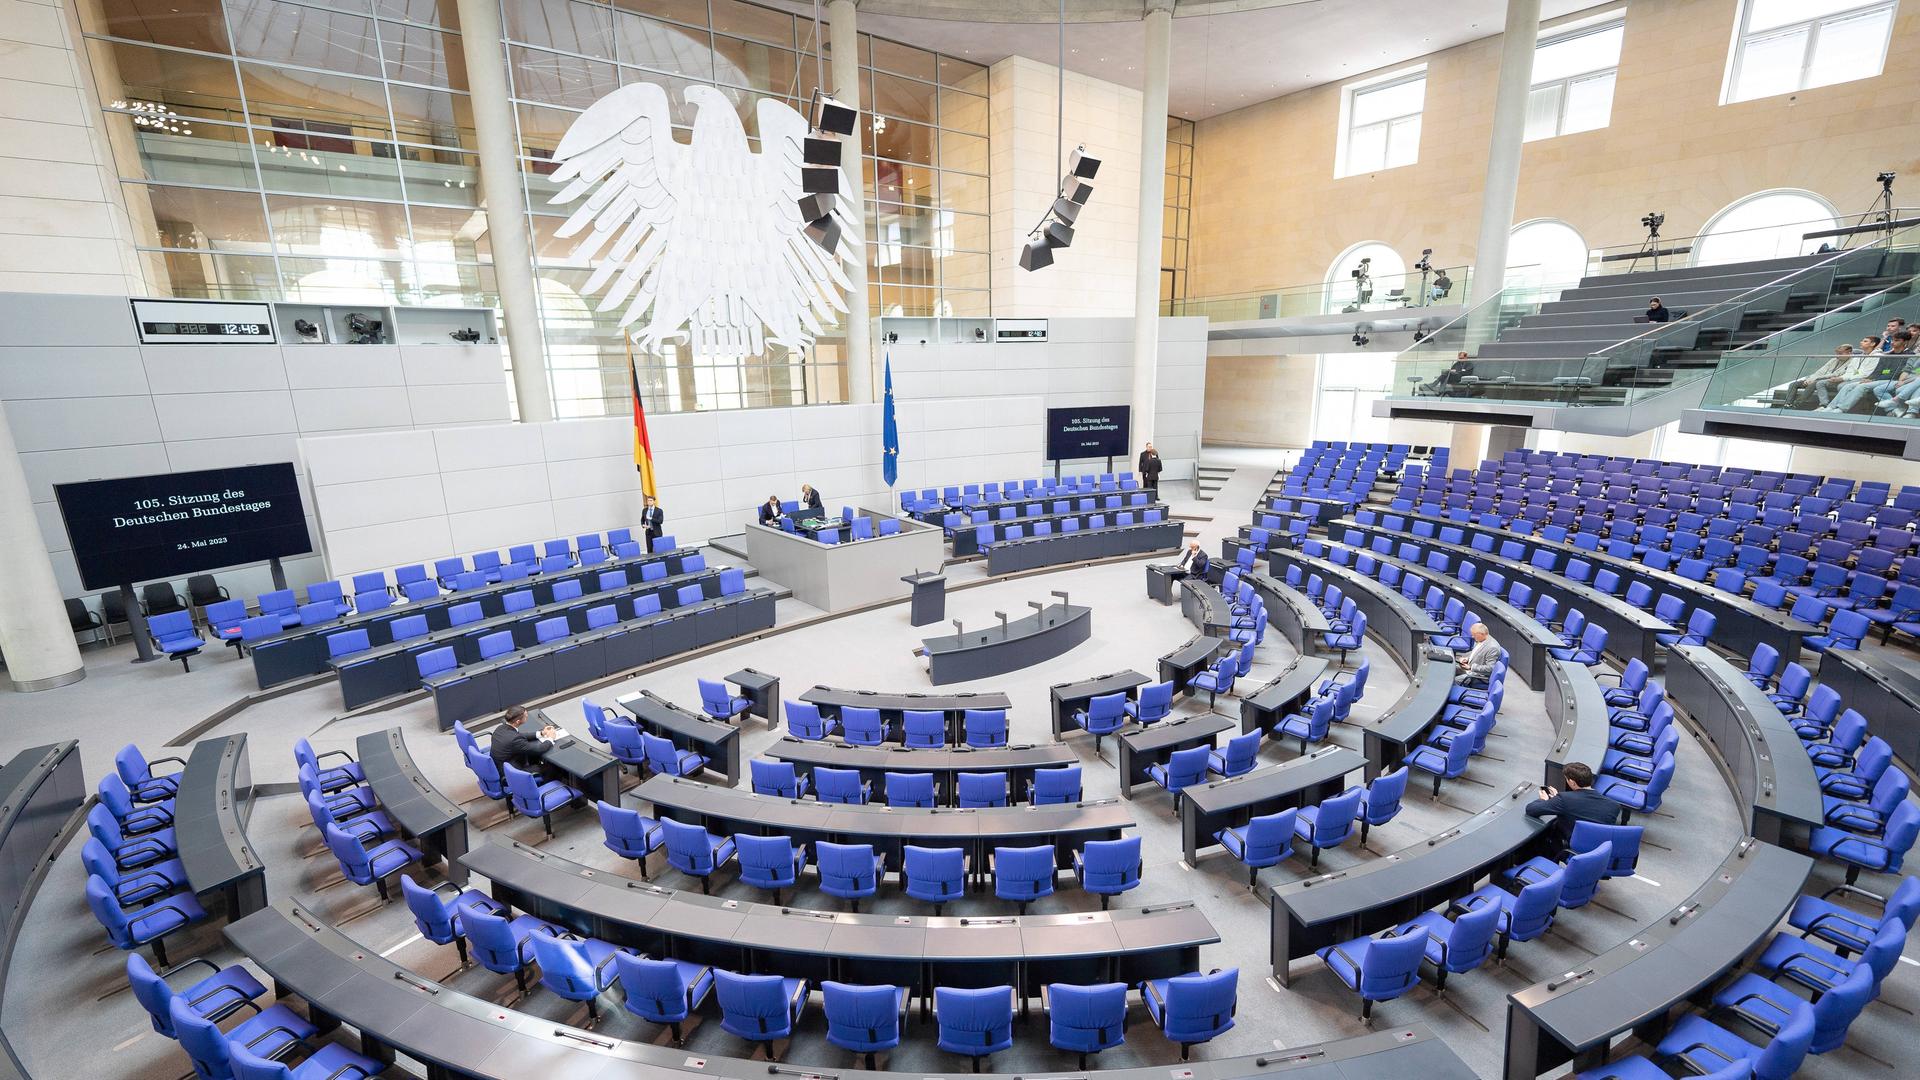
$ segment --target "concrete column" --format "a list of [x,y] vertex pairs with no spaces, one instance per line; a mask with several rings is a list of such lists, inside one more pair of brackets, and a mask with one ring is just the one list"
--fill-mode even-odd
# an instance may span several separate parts
[[1488,427],[1481,424],[1453,423],[1450,444],[1449,469],[1477,469],[1487,452]]
[[1154,438],[1162,227],[1166,157],[1166,136],[1172,28],[1172,0],[1148,0],[1144,22],[1145,36],[1136,265],[1136,285],[1131,420],[1135,451]]
[[[864,143],[871,130],[869,118],[862,114],[852,136],[842,140],[843,188],[841,207],[850,231],[842,242],[853,244],[859,255],[847,269],[851,285],[845,322],[848,401],[855,404],[872,403],[878,378],[874,366],[867,272],[868,264],[864,228]],[[862,107],[862,101],[855,0],[832,0],[827,4],[831,50],[831,81],[833,97],[857,111]]]
[[457,0],[479,163],[481,194],[484,202],[493,262],[511,357],[515,393],[521,422],[545,422],[554,419],[532,262],[531,242],[518,163],[517,127],[509,91],[498,0]]
[[1497,293],[1504,285],[1509,238],[1516,201],[1532,67],[1540,19],[1540,0],[1508,0],[1484,189],[1481,222],[1474,260],[1472,299],[1476,303]]
[[0,408],[0,653],[4,653],[13,688],[23,692],[45,690],[79,681],[86,675],[46,548],[5,411]]
[[1497,460],[1510,451],[1525,448],[1529,429],[1510,425],[1495,425],[1488,428],[1485,457]]

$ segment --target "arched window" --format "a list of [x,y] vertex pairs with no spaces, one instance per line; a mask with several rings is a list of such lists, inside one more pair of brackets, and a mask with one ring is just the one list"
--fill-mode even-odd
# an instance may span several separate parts
[[1710,218],[1695,246],[1694,261],[1697,266],[1795,256],[1816,250],[1823,241],[1802,239],[1804,233],[1837,227],[1834,206],[1812,192],[1784,189],[1756,193],[1734,202]]
[[1581,234],[1563,221],[1540,219],[1521,224],[1512,230],[1507,256],[1506,285],[1572,284],[1585,275],[1589,255],[1588,248]]
[[[1369,241],[1354,245],[1336,259],[1329,271],[1323,312],[1330,313],[1351,309],[1370,309],[1398,306],[1398,302],[1388,303],[1388,292],[1405,287],[1406,263],[1391,247],[1383,243]],[[1354,277],[1354,271],[1366,270],[1365,280]]]

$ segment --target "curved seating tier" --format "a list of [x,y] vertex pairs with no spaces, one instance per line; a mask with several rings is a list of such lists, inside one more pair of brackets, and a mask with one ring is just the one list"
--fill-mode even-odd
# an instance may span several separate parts
[[[56,847],[67,834],[68,825],[86,804],[87,794],[77,741],[72,740],[22,750],[0,769],[0,1002],[4,1001],[10,961],[30,903],[46,872],[51,868]],[[27,1074],[12,1049],[6,1030],[0,1030],[0,1071],[23,1077]]]

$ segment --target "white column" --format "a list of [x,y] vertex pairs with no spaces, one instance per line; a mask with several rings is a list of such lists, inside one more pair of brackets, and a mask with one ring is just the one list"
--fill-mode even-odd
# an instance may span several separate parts
[[1472,299],[1477,302],[1491,296],[1503,288],[1511,226],[1515,208],[1533,60],[1540,19],[1540,0],[1508,0],[1484,189],[1481,221],[1473,272]]
[[498,0],[457,0],[479,163],[479,171],[495,274],[511,357],[515,393],[521,422],[545,422],[554,419],[538,309],[530,237],[518,163],[517,129],[508,85]]
[[[850,228],[842,243],[852,243],[859,255],[847,269],[850,286],[845,324],[848,401],[856,404],[873,402],[878,378],[874,367],[867,278],[867,251],[864,228],[864,204],[863,145],[871,129],[868,117],[861,115],[850,138],[843,139],[843,192],[840,205]],[[855,0],[831,0],[828,6],[832,96],[857,111],[862,103]]]
[[1136,285],[1131,420],[1136,451],[1154,437],[1162,229],[1166,159],[1166,136],[1172,26],[1172,0],[1149,0],[1144,18],[1145,42],[1136,258]]
[[0,653],[4,653],[13,689],[25,692],[49,689],[81,680],[85,673],[46,548],[5,411],[0,408]]

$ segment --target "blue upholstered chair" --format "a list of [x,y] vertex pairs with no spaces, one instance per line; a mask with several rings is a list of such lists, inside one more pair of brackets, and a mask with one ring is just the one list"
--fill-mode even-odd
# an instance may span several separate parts
[[1227,828],[1215,833],[1215,839],[1235,858],[1248,867],[1249,889],[1256,885],[1258,870],[1279,864],[1293,853],[1292,843],[1295,835],[1297,812],[1296,808],[1288,808],[1273,814],[1253,817],[1246,825]]
[[623,1006],[629,1013],[647,1022],[668,1025],[676,1045],[684,1041],[683,1024],[713,989],[716,975],[711,967],[689,961],[657,959],[619,952],[614,955],[614,964],[623,995]]
[[[476,889],[462,890],[449,882],[432,889],[416,883],[411,876],[403,873],[401,877],[402,892],[417,929],[425,940],[441,945],[453,944],[456,948],[462,968],[468,965],[467,945],[462,919],[470,910],[499,916],[505,912],[504,907]],[[451,891],[451,895],[443,898],[439,893],[442,889]]]
[[612,987],[618,976],[618,970],[614,965],[614,956],[622,952],[638,956],[638,951],[592,938],[535,934],[529,937],[541,985],[566,1000],[587,1003],[591,1022],[599,1019],[598,997]]
[[739,720],[753,707],[750,699],[733,694],[725,684],[717,680],[699,679],[697,683],[701,695],[703,711],[713,719],[730,722]]
[[501,770],[512,807],[516,813],[541,820],[547,836],[552,837],[551,815],[553,811],[585,799],[581,791],[560,780],[541,781],[538,777],[509,763],[502,763]]
[[863,780],[858,770],[817,767],[811,771],[816,799],[823,803],[862,805],[869,801],[871,784]]
[[1532,940],[1544,934],[1551,928],[1565,878],[1564,871],[1559,871],[1527,885],[1516,895],[1494,884],[1487,885],[1455,903],[1453,912],[1465,912],[1496,906],[1501,912],[1496,928],[1500,938],[1498,956],[1504,960],[1511,942]]
[[190,657],[198,653],[205,643],[196,633],[191,612],[182,610],[150,616],[147,621],[148,630],[153,642],[168,658],[180,660],[184,671],[190,671]]
[[935,805],[936,796],[933,773],[907,773],[885,772],[883,776],[884,789],[883,794],[888,807],[930,808]]
[[338,861],[342,873],[349,880],[360,885],[374,884],[382,901],[389,898],[387,880],[408,865],[424,858],[418,849],[397,839],[389,839],[370,848],[355,836],[330,825],[323,827],[325,842]]
[[1475,970],[1493,955],[1500,913],[1498,907],[1488,906],[1474,911],[1459,913],[1456,918],[1438,911],[1427,911],[1391,931],[1395,935],[1410,935],[1425,938],[1425,960],[1434,966],[1437,972],[1436,991],[1443,993],[1449,975]]
[[1083,797],[1081,765],[1069,765],[1055,768],[1036,769],[1028,785],[1028,802],[1033,805],[1063,804],[1080,801]]
[[1142,877],[1141,838],[1136,835],[1113,840],[1090,841],[1074,854],[1074,867],[1083,891],[1100,896],[1102,909],[1108,910],[1112,897],[1139,886]]
[[1008,805],[1009,793],[1008,774],[1003,771],[989,772],[960,772],[956,777],[957,806],[961,808],[978,808],[1001,807]]
[[1049,1041],[1055,1048],[1078,1054],[1080,1069],[1086,1070],[1088,1056],[1124,1043],[1128,986],[1124,983],[1085,985],[1050,983],[1042,987],[1043,1008],[1049,1020]]
[[1361,998],[1361,1020],[1369,1020],[1374,1002],[1393,1000],[1417,986],[1428,938],[1419,932],[1394,936],[1362,937],[1316,950],[1330,971]]
[[596,809],[603,831],[603,842],[608,849],[621,856],[635,860],[644,879],[648,878],[647,859],[650,854],[664,845],[664,833],[661,823],[634,810],[596,800]]
[[716,997],[722,1012],[722,1028],[731,1034],[765,1046],[770,1060],[779,1060],[772,1044],[777,1040],[790,1037],[797,1022],[804,1011],[808,996],[808,980],[770,975],[744,975],[718,969],[715,973]]
[[838,726],[834,721],[823,718],[816,706],[810,703],[788,700],[784,704],[788,733],[793,737],[810,741],[822,739],[837,730]]
[[865,1057],[866,1068],[876,1069],[876,1052],[893,1048],[900,1043],[907,1016],[908,988],[894,985],[860,985],[829,981],[822,981],[823,1009],[827,1023],[826,1039],[829,1043]]
[[839,718],[843,740],[849,745],[862,746],[878,746],[886,740],[888,731],[878,709],[863,707],[846,707],[841,709]]
[[1231,738],[1223,750],[1210,751],[1208,761],[1208,771],[1228,778],[1250,772],[1255,766],[1263,734],[1256,730]]
[[1011,986],[1002,986],[968,989],[937,986],[934,991],[934,1008],[938,1031],[938,1047],[942,1050],[971,1057],[974,1072],[980,1072],[982,1059],[1011,1047],[1014,998],[1015,992]]
[[1128,720],[1127,707],[1129,700],[1124,692],[1093,697],[1085,709],[1074,709],[1071,715],[1073,722],[1095,736],[1096,754],[1104,736],[1118,731]]
[[933,902],[937,912],[945,902],[965,895],[965,851],[957,847],[930,848],[913,845],[904,845],[902,876],[905,894],[913,898]]
[[1176,812],[1180,801],[1180,793],[1187,787],[1205,782],[1210,756],[1213,752],[1210,747],[1203,745],[1175,751],[1166,762],[1152,765],[1147,769],[1149,777],[1172,795]]
[[816,867],[819,877],[821,890],[829,895],[849,900],[854,911],[858,911],[860,898],[876,895],[879,880],[885,873],[885,855],[876,854],[871,844],[840,844],[820,840],[815,846]]
[[167,936],[206,917],[207,913],[191,894],[181,894],[162,898],[131,912],[124,908],[106,881],[96,876],[89,876],[85,886],[85,902],[105,931],[111,944],[125,951],[131,951],[145,945],[152,945],[156,962],[163,968],[168,965],[164,941]]
[[1000,899],[1018,902],[1023,915],[1031,901],[1054,894],[1057,882],[1055,847],[1051,844],[1022,847],[997,847],[993,849],[991,863],[995,893]]
[[976,747],[993,747],[1006,746],[1008,741],[1008,723],[1005,709],[967,709],[963,715],[963,728],[966,745]]
[[[249,1007],[268,991],[247,969],[236,964],[222,969],[207,959],[197,958],[159,973],[136,951],[127,954],[126,968],[132,995],[148,1014],[153,1030],[169,1038],[175,1038],[170,1007],[177,998],[192,1012],[208,1022],[217,1023],[244,1007]],[[167,979],[196,966],[203,966],[213,973],[177,991]]]
[[1191,1046],[1208,1041],[1233,1027],[1237,1000],[1237,967],[1141,982],[1142,998],[1154,1023],[1159,1026],[1167,1039],[1179,1043],[1183,1060],[1188,1060]]
[[1300,807],[1295,824],[1295,837],[1310,846],[1310,866],[1317,866],[1319,852],[1323,849],[1339,846],[1352,836],[1365,789],[1353,787],[1317,805]]
[[648,768],[657,774],[682,777],[694,775],[709,765],[709,758],[693,750],[677,748],[670,739],[642,731],[642,739]]
[[906,710],[902,716],[903,746],[911,748],[938,748],[945,746],[946,730],[946,717],[943,712],[928,710]]
[[798,775],[793,763],[755,757],[749,761],[752,789],[755,793],[791,799],[805,798],[808,788],[806,777]]
[[733,838],[716,836],[700,826],[662,817],[658,823],[662,827],[669,865],[700,880],[703,893],[711,893],[711,875],[734,858],[736,850]]
[[762,836],[736,832],[732,838],[735,845],[741,881],[754,887],[772,890],[774,905],[780,904],[782,889],[795,887],[807,860],[807,849],[784,835]]
[[1123,709],[1127,716],[1143,726],[1148,726],[1166,717],[1171,712],[1174,693],[1173,683],[1169,681],[1144,686],[1140,688],[1138,699],[1124,702]]

